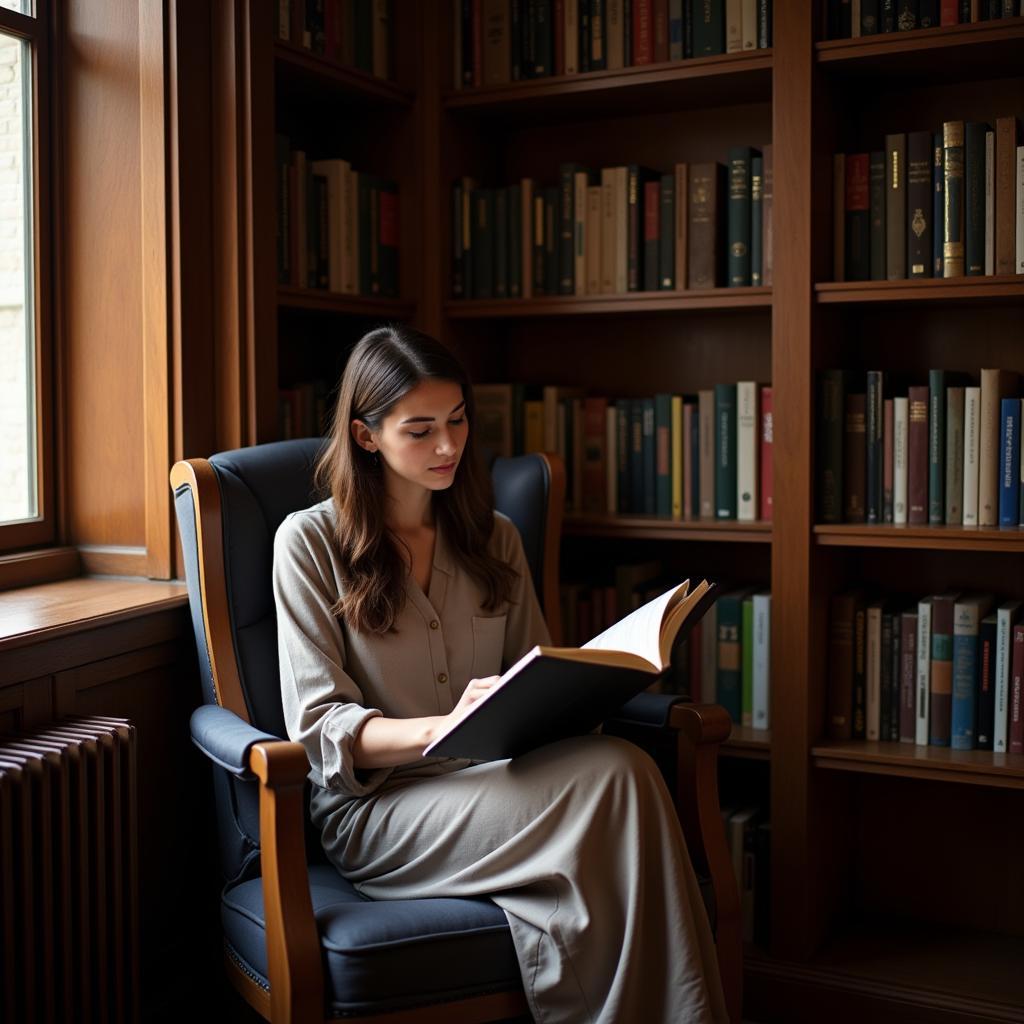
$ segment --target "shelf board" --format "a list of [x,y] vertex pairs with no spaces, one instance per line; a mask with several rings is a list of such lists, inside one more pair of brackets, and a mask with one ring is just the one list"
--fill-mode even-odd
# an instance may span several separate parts
[[1008,528],[907,525],[817,524],[813,527],[816,543],[826,546],[864,547],[890,547],[938,550],[965,550],[1016,553],[1024,552],[1024,530],[1018,527]]
[[443,98],[444,109],[453,113],[472,115],[503,115],[513,118],[552,121],[574,116],[603,117],[668,110],[765,102],[771,99],[773,58],[771,48],[737,53],[573,75],[555,76],[451,92]]
[[1020,75],[1022,71],[1021,47],[1024,42],[1024,18],[1017,18],[821,42],[815,44],[816,63],[830,75],[873,79],[884,82],[906,81],[927,76],[955,77],[957,81],[978,78],[986,79]]
[[278,287],[278,306],[283,309],[306,310],[371,317],[385,317],[398,320],[412,319],[416,303],[400,299],[381,297],[371,297],[341,294],[320,289],[301,288],[282,285]]
[[878,915],[839,923],[809,963],[799,963],[772,958],[754,947],[747,948],[744,965],[749,989],[758,989],[755,1005],[779,1005],[772,997],[799,1004],[809,991],[828,989],[830,1004],[844,999],[847,1010],[842,1020],[874,1020],[887,1007],[886,1019],[895,1019],[893,1007],[899,1007],[900,1019],[917,1020],[954,1020],[1017,1022],[1021,1021],[1020,968],[1024,960],[1024,938],[1018,935],[959,927],[945,922],[939,925]]
[[448,300],[444,307],[446,315],[453,319],[534,318],[615,314],[646,314],[701,310],[771,310],[772,289],[768,287],[738,287],[657,292],[636,292],[579,297],[575,296],[552,296],[524,299],[496,299]]
[[813,763],[819,768],[939,781],[955,782],[995,787],[1024,789],[1024,754],[998,754],[986,751],[960,751],[944,748],[896,742],[856,741],[827,741],[811,748]]
[[674,520],[645,515],[581,515],[569,514],[564,518],[563,531],[566,536],[594,536],[627,539],[647,539],[693,541],[715,541],[749,543],[770,543],[772,538],[772,523],[767,521],[703,520]]
[[926,278],[889,281],[827,282],[814,284],[815,299],[820,304],[865,304],[895,302],[930,302],[938,304],[961,303],[978,301],[1024,303],[1024,275],[1003,275],[999,276],[948,278]]
[[395,108],[410,107],[414,99],[413,94],[395,83],[353,68],[343,66],[314,54],[303,48],[279,40],[274,43],[275,74],[285,93],[293,99],[312,98],[322,102],[325,95],[335,102],[358,104],[364,107],[390,106]]
[[729,737],[721,746],[721,756],[735,758],[740,758],[770,761],[771,741],[771,730],[760,730],[734,724]]

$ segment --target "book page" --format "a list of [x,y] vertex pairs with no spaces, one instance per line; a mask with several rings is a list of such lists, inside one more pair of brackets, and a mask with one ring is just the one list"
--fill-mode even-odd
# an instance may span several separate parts
[[688,579],[637,609],[583,645],[583,649],[593,649],[626,651],[636,654],[660,669],[665,667],[661,654],[661,630],[663,620],[669,607],[686,597],[689,585]]
[[660,638],[660,649],[661,665],[666,666],[670,663],[672,651],[678,633],[684,621],[688,618],[690,613],[698,604],[712,586],[704,579],[700,584],[668,610],[664,618]]

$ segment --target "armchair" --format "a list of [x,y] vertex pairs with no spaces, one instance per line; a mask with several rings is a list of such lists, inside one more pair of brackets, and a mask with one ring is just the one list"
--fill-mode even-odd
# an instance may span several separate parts
[[[204,699],[192,717],[192,741],[212,760],[224,887],[221,902],[226,970],[237,991],[265,1018],[278,1023],[342,1020],[393,1024],[483,1022],[527,1013],[512,942],[503,912],[488,900],[452,899],[372,901],[362,897],[326,860],[306,812],[308,763],[302,745],[284,741],[271,572],[274,533],[288,513],[316,502],[311,476],[321,439],[304,439],[257,446],[176,463],[171,475]],[[716,762],[718,746],[729,734],[729,718],[720,707],[685,705],[676,698],[643,695],[628,704],[606,728],[652,747],[672,789],[715,934],[731,1018],[740,1021],[741,952],[738,895],[718,808]],[[535,586],[554,638],[559,638],[558,553],[565,473],[557,456],[532,455],[494,461],[492,472],[497,506],[520,530]]]

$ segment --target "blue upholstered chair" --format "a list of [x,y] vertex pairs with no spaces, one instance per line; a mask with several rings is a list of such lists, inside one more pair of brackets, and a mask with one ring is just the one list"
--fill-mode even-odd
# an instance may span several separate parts
[[[221,915],[228,973],[235,987],[264,1018],[274,1021],[483,1022],[527,1013],[516,959],[504,913],[487,899],[366,900],[326,860],[307,814],[307,762],[303,746],[286,741],[280,697],[275,611],[271,582],[273,537],[286,514],[317,501],[311,477],[320,439],[304,439],[262,445],[175,464],[171,476],[205,702],[192,717],[192,740],[212,761],[223,876]],[[719,814],[715,762],[718,744],[729,734],[728,718],[721,708],[679,704],[677,699],[640,695],[608,728],[644,743],[657,758],[674,790],[692,858],[706,894],[732,1017],[739,1021],[741,953],[737,891]],[[537,592],[554,637],[558,635],[558,545],[564,496],[564,470],[556,456],[531,455],[495,461],[492,468],[496,505],[519,527]]]

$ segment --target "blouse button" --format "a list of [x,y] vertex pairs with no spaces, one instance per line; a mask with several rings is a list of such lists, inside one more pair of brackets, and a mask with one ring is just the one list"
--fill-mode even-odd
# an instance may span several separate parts
[[448,679],[447,675],[443,672],[438,674],[437,679],[438,683],[443,684],[447,683]]
[[429,624],[430,628],[435,630],[439,628],[439,621],[435,619],[431,620]]

